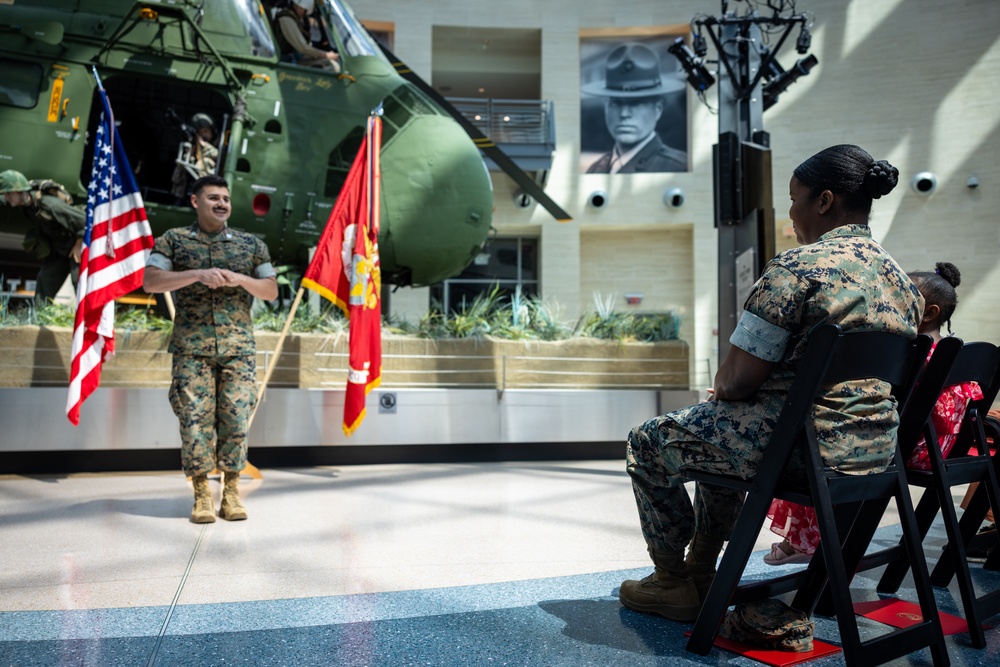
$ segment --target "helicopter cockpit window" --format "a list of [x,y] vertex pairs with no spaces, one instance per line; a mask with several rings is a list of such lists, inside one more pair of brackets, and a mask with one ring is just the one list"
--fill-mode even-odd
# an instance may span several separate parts
[[40,64],[10,60],[5,58],[0,58],[0,68],[5,73],[0,79],[0,104],[23,108],[32,108],[36,106],[43,81],[44,71]]
[[202,5],[204,13],[201,27],[210,38],[221,53],[239,56],[249,55],[270,58],[276,54],[276,47],[270,32],[267,18],[262,14],[257,0],[213,0]]
[[332,25],[343,47],[343,53],[349,56],[374,56],[382,58],[388,62],[381,50],[350,10],[338,0],[322,0],[322,14]]

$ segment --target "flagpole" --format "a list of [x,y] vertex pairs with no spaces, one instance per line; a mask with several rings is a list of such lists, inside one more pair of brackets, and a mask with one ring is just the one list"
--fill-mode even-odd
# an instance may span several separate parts
[[302,298],[305,288],[300,286],[292,305],[276,346],[267,367],[263,381],[258,391],[256,404],[253,411],[250,416],[247,427],[248,434],[257,410],[263,398],[266,388],[275,368],[293,319]]
[[[248,419],[247,428],[248,437],[255,416],[264,395],[266,388],[282,350],[284,341],[287,336],[292,321],[302,298],[304,288],[300,287],[293,302],[271,359],[268,364],[263,381],[258,391],[256,404]],[[248,460],[242,473],[256,479],[262,479],[262,472]]]
[[167,291],[163,293],[164,301],[167,309],[170,320],[173,321],[175,320],[175,307],[173,301],[171,292]]

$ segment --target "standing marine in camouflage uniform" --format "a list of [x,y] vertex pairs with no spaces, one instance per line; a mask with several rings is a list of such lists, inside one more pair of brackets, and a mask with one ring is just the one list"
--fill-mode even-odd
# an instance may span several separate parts
[[195,500],[190,520],[198,524],[216,521],[206,475],[216,468],[223,470],[225,484],[219,516],[232,521],[248,518],[238,494],[239,473],[246,466],[249,420],[256,402],[255,342],[250,311],[253,297],[272,301],[278,294],[275,273],[265,244],[253,235],[230,229],[227,224],[232,209],[226,180],[211,174],[195,181],[191,201],[198,218],[190,227],[170,229],[157,239],[145,269],[144,288],[147,292],[174,292],[176,314],[169,350],[173,355],[172,382],[168,398],[180,424],[183,471],[193,479]]
[[35,295],[36,304],[43,305],[55,297],[69,275],[75,285],[78,278],[86,220],[85,213],[58,197],[32,185],[23,174],[13,169],[0,173],[0,191],[4,196],[8,205],[24,208],[25,216],[36,225],[26,233],[24,241],[25,249],[43,262],[37,276]]
[[[867,223],[873,200],[891,191],[898,181],[898,169],[855,146],[839,145],[820,152],[797,167],[790,182],[790,214],[800,246],[780,254],[769,263],[744,304],[744,312],[730,340],[731,348],[716,377],[710,400],[651,420],[633,429],[628,437],[627,460],[643,533],[656,571],[641,581],[624,581],[619,596],[625,607],[681,621],[694,621],[714,577],[716,562],[724,542],[729,539],[743,502],[743,493],[717,486],[697,484],[693,508],[683,485],[685,470],[700,470],[753,478],[812,333],[819,324],[836,323],[845,331],[872,329],[915,336],[924,305],[918,289],[890,256],[873,240]],[[885,470],[893,455],[898,417],[887,384],[873,381],[844,383],[831,390],[812,412],[825,464],[847,474],[865,474]]]

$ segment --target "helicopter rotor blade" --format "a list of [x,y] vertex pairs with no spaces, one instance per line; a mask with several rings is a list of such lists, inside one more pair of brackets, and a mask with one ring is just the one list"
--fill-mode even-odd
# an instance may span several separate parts
[[490,138],[485,135],[448,101],[421,78],[384,45],[373,38],[401,76],[418,87],[423,92],[434,100],[454,118],[465,130],[480,150],[487,156],[503,171],[514,180],[523,193],[531,197],[560,222],[569,222],[573,218],[551,199],[538,184],[493,142]]

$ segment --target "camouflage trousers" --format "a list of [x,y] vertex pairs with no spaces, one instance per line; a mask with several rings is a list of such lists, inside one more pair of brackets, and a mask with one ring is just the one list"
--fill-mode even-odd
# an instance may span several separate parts
[[247,458],[247,439],[250,416],[256,403],[256,369],[254,356],[226,356],[222,357],[190,356],[174,354],[172,372],[173,378],[169,393],[170,403],[180,424],[182,467],[186,475],[191,476],[210,473],[215,468],[224,471],[240,472],[245,466]]
[[667,414],[654,418],[633,429],[628,436],[626,470],[631,477],[642,531],[648,546],[663,552],[682,552],[696,532],[726,540],[730,537],[745,497],[743,492],[712,485],[697,483],[693,505],[684,486],[684,471],[693,470],[732,475],[747,479],[755,475],[756,469],[753,464],[731,456],[725,449],[697,438]]

